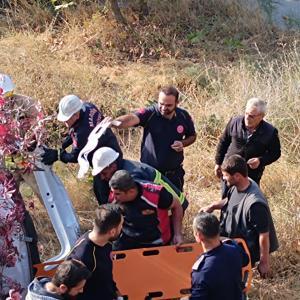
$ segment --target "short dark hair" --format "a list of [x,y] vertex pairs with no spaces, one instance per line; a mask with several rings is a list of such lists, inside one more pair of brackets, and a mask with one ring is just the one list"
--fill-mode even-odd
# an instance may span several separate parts
[[115,204],[104,204],[97,208],[96,211],[96,216],[94,222],[94,224],[99,234],[104,234],[108,233],[111,229],[118,227],[122,219],[122,211],[119,205]]
[[74,259],[70,259],[65,261],[61,264],[58,267],[51,281],[54,285],[58,287],[62,284],[63,284],[70,289],[74,287],[79,284],[82,280],[86,280],[91,277],[91,273],[87,267],[80,261]]
[[163,87],[160,92],[162,92],[166,95],[168,95],[166,96],[172,95],[174,96],[176,101],[178,101],[179,97],[179,93],[177,89],[173,86],[165,86],[167,87]]
[[125,170],[117,170],[112,177],[109,182],[110,187],[114,189],[117,189],[121,191],[125,192],[131,189],[136,187],[136,184],[134,180],[131,176],[129,172]]
[[194,229],[199,232],[200,232],[208,239],[217,237],[219,235],[220,229],[220,224],[216,216],[213,214],[205,212],[199,212],[194,219],[193,224]]
[[235,154],[236,155],[232,155],[225,159],[221,167],[222,171],[224,171],[230,174],[230,175],[234,175],[235,173],[239,173],[245,177],[249,176],[248,175],[248,171],[247,164],[245,159],[239,155]]

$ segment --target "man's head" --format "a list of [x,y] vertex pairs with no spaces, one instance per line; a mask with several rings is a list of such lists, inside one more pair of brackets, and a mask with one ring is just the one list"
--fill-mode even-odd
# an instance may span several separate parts
[[9,75],[4,74],[0,74],[0,97],[5,98],[3,99],[8,98],[12,96],[14,92],[15,86],[12,80]]
[[121,232],[124,219],[123,218],[121,209],[118,205],[114,204],[105,204],[100,206],[100,207],[96,209],[96,216],[94,222],[94,229],[92,230],[95,230],[97,234],[101,235],[105,235],[107,236],[107,240],[112,241],[117,240]]
[[228,186],[235,186],[239,185],[240,182],[248,177],[248,173],[247,164],[244,158],[243,159],[240,155],[234,154],[236,155],[232,155],[225,159],[221,167],[223,178],[226,182]]
[[199,212],[194,219],[193,224],[193,231],[195,239],[198,243],[201,242],[207,242],[211,240],[219,239],[219,233],[220,229],[219,227],[220,225],[218,220],[216,216],[213,214],[205,212]]
[[116,171],[112,177],[109,182],[110,187],[114,195],[114,198],[117,202],[122,203],[132,201],[136,198],[138,192],[137,191],[137,186],[135,182],[129,173],[125,170],[118,170],[120,171]]
[[169,86],[161,89],[158,99],[158,107],[161,114],[163,116],[167,118],[172,118],[175,113],[175,110],[178,104],[179,100],[179,94],[178,90],[174,87],[173,86]]
[[119,153],[112,149],[108,147],[101,147],[93,154],[92,163],[93,168],[92,171],[92,175],[94,176],[99,175],[102,180],[109,181],[117,170],[117,165],[116,161],[119,156]]
[[51,281],[51,282],[57,289],[58,293],[62,295],[75,296],[82,292],[87,279],[91,276],[91,273],[85,265],[81,262],[77,260],[72,259],[65,261],[59,265]]
[[256,98],[253,98],[249,99],[246,105],[245,114],[245,124],[247,128],[251,129],[255,129],[260,123],[263,119],[266,113],[266,102],[260,99]]
[[80,116],[80,110],[81,110],[83,106],[83,102],[78,96],[74,95],[67,95],[60,100],[59,107],[59,112],[57,117],[58,121],[65,122],[66,126],[70,128],[79,118]]

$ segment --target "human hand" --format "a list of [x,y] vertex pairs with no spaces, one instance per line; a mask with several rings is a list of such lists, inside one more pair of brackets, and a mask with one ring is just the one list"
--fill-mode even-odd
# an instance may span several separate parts
[[217,165],[217,163],[214,168],[214,173],[217,177],[221,179],[222,177],[221,165]]
[[258,168],[259,164],[260,166],[260,159],[258,158],[252,158],[248,160],[247,163],[251,169],[255,169]]
[[263,261],[261,259],[257,267],[259,273],[262,279],[263,278],[267,278],[270,272],[270,266],[268,261]]
[[181,245],[182,243],[183,245],[183,239],[182,234],[174,234],[173,239],[173,241],[172,239],[174,245],[177,247]]
[[214,208],[212,204],[201,208],[200,207],[199,213],[203,212],[212,213],[214,210]]
[[180,141],[174,141],[174,142],[171,146],[171,148],[177,152],[179,152],[183,151],[183,143]]
[[58,150],[54,149],[50,149],[50,148],[43,147],[44,151],[45,152],[41,155],[42,161],[45,165],[51,165],[56,161],[58,160]]
[[102,124],[100,125],[106,126],[108,123],[108,127],[119,127],[121,124],[121,122],[113,119],[112,117],[105,117],[100,123]]

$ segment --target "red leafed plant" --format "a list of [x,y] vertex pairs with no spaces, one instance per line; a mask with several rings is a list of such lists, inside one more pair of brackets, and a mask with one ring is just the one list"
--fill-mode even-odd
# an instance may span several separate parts
[[[34,149],[41,144],[44,135],[43,116],[39,103],[33,103],[29,98],[25,97],[23,102],[15,102],[15,95],[7,99],[0,97],[0,300],[9,289],[14,289],[17,291],[21,289],[21,285],[15,280],[6,276],[4,270],[7,268],[14,267],[16,263],[20,258],[17,247],[14,243],[14,239],[22,237],[23,233],[22,225],[24,217],[25,207],[22,197],[18,189],[18,185],[14,178],[13,174],[16,170],[23,172],[29,172],[34,169],[36,157]],[[33,115],[32,111],[36,112]]]

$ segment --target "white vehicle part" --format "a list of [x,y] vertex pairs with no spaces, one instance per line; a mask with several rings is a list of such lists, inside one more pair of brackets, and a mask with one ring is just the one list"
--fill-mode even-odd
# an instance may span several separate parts
[[[6,277],[11,279],[20,284],[25,294],[27,290],[27,287],[31,279],[31,262],[29,258],[30,256],[25,239],[24,240],[25,234],[22,224],[18,223],[17,225],[17,233],[12,236],[14,248],[15,246],[19,254],[13,267],[4,267],[3,272],[4,277],[0,279],[0,281]],[[0,235],[0,248],[5,247],[5,241],[1,238],[5,238]],[[8,287],[4,287],[4,290],[0,292],[0,294],[8,294]],[[5,200],[2,198],[0,198],[0,203]],[[5,206],[2,206],[1,209],[5,209]],[[2,186],[0,183],[0,189]]]
[[109,117],[106,117],[98,124],[96,126],[91,132],[88,137],[88,141],[84,147],[80,152],[78,157],[79,169],[77,178],[83,178],[86,173],[88,172],[89,168],[89,163],[87,158],[89,153],[95,149],[97,147],[99,138],[107,131],[105,130],[115,123],[111,121]]
[[37,166],[43,170],[41,171],[34,171],[34,175],[44,204],[59,241],[61,248],[60,254],[48,260],[50,261],[57,261],[65,258],[73,246],[80,235],[80,229],[79,222],[72,203],[63,184],[53,171],[51,165],[50,167],[45,165],[40,162]]

